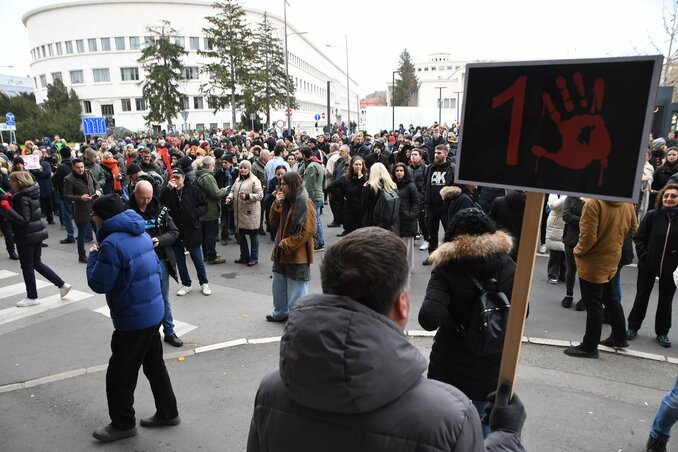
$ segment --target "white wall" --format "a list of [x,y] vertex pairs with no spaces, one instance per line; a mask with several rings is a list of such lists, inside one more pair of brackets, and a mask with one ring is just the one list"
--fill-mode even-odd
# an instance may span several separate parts
[[[439,113],[438,108],[428,107],[395,107],[395,129],[402,123],[407,129],[411,123],[415,126],[429,126],[438,121]],[[393,112],[392,107],[382,106],[369,106],[362,109],[360,127],[361,130],[365,130],[371,134],[376,133],[382,130],[393,130],[392,124],[392,116]],[[441,115],[442,123],[446,123],[451,126],[458,117],[457,109],[441,109]]]

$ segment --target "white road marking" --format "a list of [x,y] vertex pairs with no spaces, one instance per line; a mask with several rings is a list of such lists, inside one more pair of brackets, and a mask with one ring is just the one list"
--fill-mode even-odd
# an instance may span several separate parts
[[24,318],[38,314],[92,297],[92,294],[75,290],[71,290],[65,299],[61,299],[59,293],[45,298],[40,298],[40,304],[38,305],[20,308],[16,306],[0,310],[0,325],[12,322]]
[[[180,338],[184,335],[198,328],[197,326],[175,319],[173,319],[175,327],[175,334]],[[103,315],[110,318],[110,312],[109,308],[106,304],[105,306],[98,308],[93,311]]]
[[[15,284],[0,288],[0,299],[15,296],[21,294],[25,294],[26,290],[25,284],[23,282],[21,283]],[[36,288],[39,289],[53,285],[49,282],[40,280],[36,280]]]
[[8,270],[0,270],[0,279],[3,279],[15,276],[18,276],[18,273],[13,272]]

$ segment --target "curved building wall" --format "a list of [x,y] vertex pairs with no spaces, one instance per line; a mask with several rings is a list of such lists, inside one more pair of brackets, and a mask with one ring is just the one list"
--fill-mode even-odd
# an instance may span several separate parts
[[[188,115],[186,125],[190,128],[231,127],[231,113],[229,109],[221,110],[214,114],[207,104],[207,99],[200,93],[200,86],[207,81],[207,75],[199,73],[198,69],[206,60],[197,54],[197,49],[204,50],[206,42],[202,29],[208,25],[204,17],[215,13],[211,2],[192,0],[187,1],[171,0],[114,0],[102,1],[90,0],[47,6],[30,11],[21,18],[28,30],[32,61],[31,68],[37,102],[42,103],[46,97],[48,84],[60,77],[68,89],[73,88],[81,100],[84,116],[112,116],[118,126],[138,131],[147,128],[143,116],[147,110],[142,98],[142,86],[145,74],[141,64],[137,62],[147,36],[147,26],[159,25],[161,20],[167,20],[177,31],[177,39],[189,53],[184,60],[187,79],[182,82],[180,90],[185,96],[183,102]],[[289,73],[296,85],[296,96],[299,107],[292,115],[292,126],[300,130],[311,129],[315,124],[314,115],[327,111],[327,80],[331,81],[331,121],[347,120],[347,103],[345,61],[335,62],[331,60],[302,34],[298,34],[288,21],[288,43]],[[351,79],[350,92],[351,120],[356,121],[358,108],[357,101],[358,85]],[[268,17],[273,24],[280,39],[284,42],[283,20],[269,12]],[[248,21],[254,26],[262,20],[263,12],[245,8]],[[282,109],[271,113],[272,122],[286,118]],[[185,123],[179,114],[173,123],[180,129]]]

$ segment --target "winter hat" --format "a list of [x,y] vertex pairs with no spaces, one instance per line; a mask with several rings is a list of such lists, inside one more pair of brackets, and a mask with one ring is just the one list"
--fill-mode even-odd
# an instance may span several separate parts
[[661,138],[654,139],[653,142],[653,150],[658,150],[659,147],[666,144],[666,143],[665,139]]
[[192,160],[189,156],[185,156],[178,160],[178,164],[183,171],[186,172],[192,167]]
[[89,148],[88,147],[85,151],[85,155],[86,159],[96,158],[97,155],[95,151]]
[[251,170],[251,162],[248,160],[244,160],[239,163],[239,168],[243,168],[243,167]]
[[69,159],[71,156],[71,149],[67,146],[62,146],[60,152],[62,159]]
[[116,194],[108,194],[97,198],[92,205],[93,210],[96,215],[105,221],[121,213],[125,210],[121,197]]
[[476,208],[467,208],[461,210],[455,214],[449,224],[447,233],[445,235],[445,241],[449,241],[460,235],[474,235],[492,234],[497,231],[497,227],[494,221],[480,209]]
[[141,170],[140,166],[138,164],[134,163],[131,163],[127,166],[126,173],[129,176],[139,173]]

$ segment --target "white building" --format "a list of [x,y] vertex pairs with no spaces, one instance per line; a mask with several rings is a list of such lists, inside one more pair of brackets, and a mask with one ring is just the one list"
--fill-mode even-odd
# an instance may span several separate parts
[[20,93],[33,93],[33,80],[29,76],[22,77],[0,74],[0,92],[11,97],[19,94]]
[[[68,89],[73,88],[81,100],[83,116],[106,116],[114,118],[116,126],[136,130],[148,129],[142,116],[148,111],[141,94],[145,72],[138,61],[144,41],[151,39],[146,27],[160,25],[160,20],[167,20],[178,33],[176,40],[189,52],[185,59],[185,79],[180,89],[183,93],[184,111],[188,113],[186,122],[180,113],[173,123],[191,129],[231,127],[231,112],[228,108],[213,114],[199,87],[207,81],[207,75],[199,72],[199,67],[207,60],[196,53],[208,44],[202,29],[208,26],[205,17],[216,14],[211,2],[196,0],[85,0],[41,7],[26,13],[21,19],[28,30],[32,59],[31,68],[37,103],[46,100],[47,85],[60,78]],[[296,85],[296,97],[299,108],[292,113],[292,127],[301,130],[314,127],[314,116],[327,111],[327,82],[331,81],[330,98],[331,122],[346,121],[349,103],[351,120],[356,120],[358,112],[358,84],[351,79],[347,103],[346,74],[340,63],[335,63],[287,22],[289,73]],[[269,12],[267,16],[284,43],[283,19]],[[262,20],[264,12],[244,7],[248,21],[254,26]],[[272,111],[272,123],[286,124],[285,111]],[[240,121],[240,111],[235,116]]]

